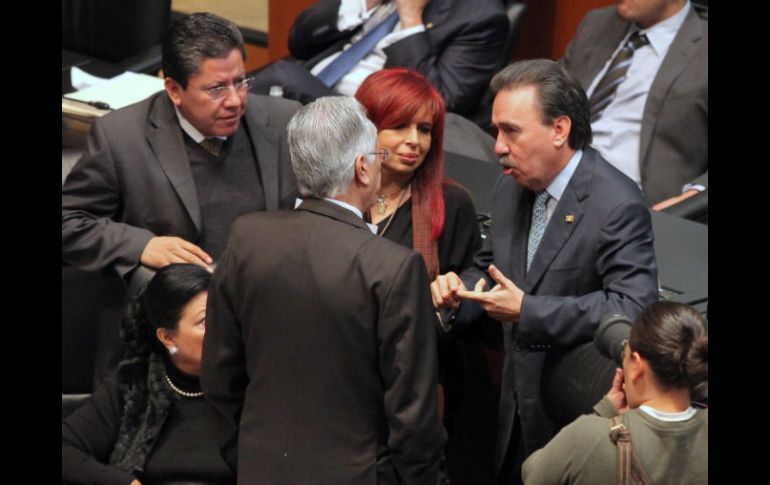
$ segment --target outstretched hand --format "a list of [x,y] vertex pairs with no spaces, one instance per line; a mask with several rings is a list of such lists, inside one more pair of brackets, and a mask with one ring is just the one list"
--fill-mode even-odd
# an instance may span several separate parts
[[488,291],[484,291],[487,282],[482,278],[476,284],[473,291],[462,289],[456,290],[456,295],[461,299],[466,299],[480,303],[489,316],[501,322],[505,321],[507,322],[518,321],[521,312],[521,308],[524,292],[519,288],[499,270],[494,265],[490,265],[488,271],[490,276],[496,284]]
[[617,410],[619,414],[622,414],[629,410],[624,389],[624,374],[622,368],[617,368],[613,380],[612,385],[606,396],[613,404]]

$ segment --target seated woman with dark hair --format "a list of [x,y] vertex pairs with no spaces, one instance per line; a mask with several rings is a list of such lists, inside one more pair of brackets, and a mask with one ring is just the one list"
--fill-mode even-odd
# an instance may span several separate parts
[[207,290],[211,274],[194,264],[171,264],[159,270],[122,324],[122,334],[127,346],[126,353],[118,368],[116,379],[107,381],[76,411],[62,422],[62,481],[77,483],[125,485],[175,483],[209,484],[234,483],[234,474],[223,460],[205,417],[207,406],[198,382],[205,325]]
[[[633,323],[628,341],[624,344],[623,369],[617,369],[613,385],[606,397],[594,408],[598,415],[584,415],[564,428],[547,445],[530,456],[523,465],[523,478],[525,484],[590,484],[615,483],[619,472],[618,449],[626,430],[630,436],[632,448],[629,470],[633,469],[632,462],[636,459],[649,480],[636,483],[697,484],[708,483],[708,409],[695,409],[691,404],[691,392],[697,386],[708,381],[708,339],[706,325],[696,310],[685,304],[664,301],[651,304]],[[605,419],[619,414],[619,423]]]

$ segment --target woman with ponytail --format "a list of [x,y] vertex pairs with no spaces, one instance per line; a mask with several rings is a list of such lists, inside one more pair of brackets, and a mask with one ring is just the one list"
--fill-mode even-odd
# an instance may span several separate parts
[[128,485],[175,483],[215,484],[234,483],[234,475],[220,455],[217,443],[207,426],[205,415],[207,406],[199,384],[202,346],[205,330],[205,312],[210,273],[195,264],[170,264],[157,272],[138,301],[130,306],[128,315],[122,323],[121,333],[128,347],[114,380],[107,380],[81,407],[63,421],[62,440],[62,481],[72,483]]
[[[613,385],[606,397],[594,408],[598,415],[582,416],[566,427],[543,448],[531,455],[523,465],[524,484],[585,484],[614,483],[618,475],[618,437],[628,433],[633,451],[628,456],[632,476],[636,459],[636,483],[708,484],[708,410],[694,406],[691,397],[694,389],[708,383],[708,336],[705,323],[697,311],[685,304],[667,301],[653,303],[643,311],[632,325],[629,338],[624,344],[622,369],[617,369]],[[621,415],[610,427],[607,417]]]

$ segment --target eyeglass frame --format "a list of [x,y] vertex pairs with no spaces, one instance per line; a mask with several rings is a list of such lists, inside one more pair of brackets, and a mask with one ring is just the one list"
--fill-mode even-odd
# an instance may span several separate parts
[[373,152],[366,153],[369,155],[376,155],[374,156],[381,155],[382,157],[382,161],[384,162],[388,160],[389,156],[389,152],[387,149],[381,148]]
[[254,83],[254,77],[245,77],[245,78],[237,82],[219,85],[209,88],[199,88],[207,94],[213,100],[219,100],[225,97],[229,91],[230,87],[235,87],[236,93],[240,93],[242,91],[247,92]]

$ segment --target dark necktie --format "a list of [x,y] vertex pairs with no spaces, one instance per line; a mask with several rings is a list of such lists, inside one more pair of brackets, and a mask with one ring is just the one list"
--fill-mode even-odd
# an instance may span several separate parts
[[335,84],[346,74],[358,64],[377,44],[382,39],[393,30],[399,19],[397,12],[393,12],[379,24],[361,37],[358,41],[352,44],[348,49],[344,51],[320,72],[315,76],[327,86],[331,87]]
[[215,157],[218,158],[220,153],[223,141],[218,138],[214,137],[212,138],[206,138],[200,142],[200,146]]
[[533,205],[532,218],[528,241],[527,252],[527,269],[528,271],[543,235],[547,224],[547,217],[546,205],[550,195],[544,190],[538,194]]
[[589,101],[591,112],[591,121],[592,123],[598,119],[605,108],[609,105],[613,98],[619,85],[624,81],[627,72],[632,61],[634,51],[640,47],[649,43],[648,38],[638,30],[629,39],[613,60],[603,77],[599,82],[593,92]]

